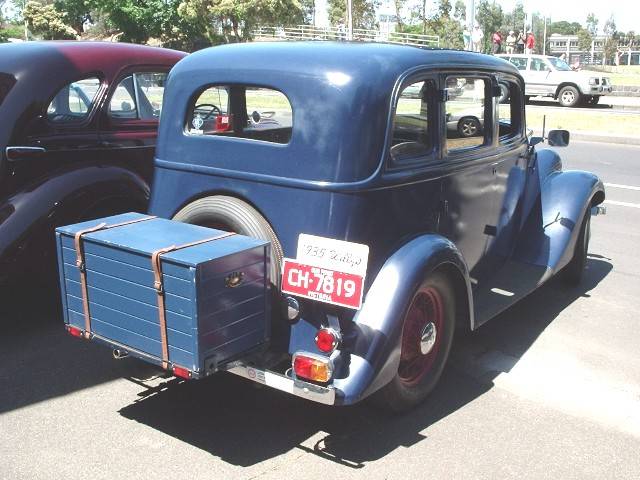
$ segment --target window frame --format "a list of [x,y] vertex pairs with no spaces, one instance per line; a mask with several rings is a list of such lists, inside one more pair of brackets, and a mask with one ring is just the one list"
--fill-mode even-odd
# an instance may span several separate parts
[[[209,83],[194,90],[186,104],[185,115],[183,122],[182,131],[183,135],[192,138],[224,139],[234,141],[254,142],[281,147],[285,147],[291,144],[294,136],[294,129],[296,113],[294,106],[289,97],[285,92],[271,85],[250,83],[222,82]],[[235,123],[236,118],[240,118],[240,122],[248,120],[249,114],[247,110],[246,97],[246,88],[266,89],[271,90],[280,94],[286,99],[291,110],[291,132],[287,142],[278,142],[267,140],[231,135],[218,134],[208,135],[192,133],[190,130],[191,120],[196,103],[205,91],[215,87],[221,87],[227,89],[228,98],[227,103],[227,115],[233,115]],[[234,87],[242,89],[244,94],[240,95],[233,92]],[[234,113],[237,109],[241,112],[238,116]]]
[[[387,140],[385,143],[386,170],[391,171],[395,171],[417,169],[426,165],[440,163],[439,149],[440,127],[438,119],[440,106],[438,76],[432,72],[417,72],[406,77],[392,93],[392,100],[389,111],[389,118],[387,124]],[[430,143],[430,150],[417,155],[407,155],[397,159],[393,157],[391,153],[393,140],[393,130],[397,108],[402,92],[409,86],[422,81],[430,83],[433,89],[433,94],[427,100],[427,123],[432,126],[427,132]]]
[[[75,129],[87,127],[93,121],[96,111],[100,110],[107,86],[104,74],[101,72],[91,72],[69,81],[65,81],[62,85],[55,89],[53,94],[49,97],[47,101],[44,105],[43,113],[43,117],[47,125],[54,130],[63,129]],[[92,103],[91,107],[80,121],[66,122],[54,122],[49,118],[48,109],[52,102],[62,89],[71,85],[71,84],[92,78],[96,78],[99,82],[99,86]]]
[[[156,118],[140,118],[139,99],[139,94],[137,90],[137,82],[136,75],[147,74],[165,74],[165,84],[169,74],[169,70],[164,67],[145,66],[141,67],[138,66],[126,69],[120,72],[111,83],[111,87],[108,91],[106,96],[104,112],[104,116],[111,124],[122,126],[134,124],[137,125],[158,125],[161,115]],[[132,77],[134,89],[134,98],[136,114],[136,118],[115,117],[111,115],[111,102],[117,89],[124,80],[129,77]],[[164,103],[164,89],[163,91],[163,105]]]
[[518,112],[517,116],[518,120],[517,131],[507,135],[500,136],[499,123],[500,119],[499,112],[500,104],[498,96],[495,101],[496,106],[494,118],[494,127],[497,138],[497,144],[498,148],[522,143],[523,139],[526,139],[526,119],[524,107],[524,89],[516,77],[510,74],[500,72],[495,75],[496,80],[499,85],[501,81],[513,84],[518,89],[518,96],[515,98],[516,102],[514,105],[512,92],[510,92],[510,98],[511,120],[513,120],[513,115],[514,111]]

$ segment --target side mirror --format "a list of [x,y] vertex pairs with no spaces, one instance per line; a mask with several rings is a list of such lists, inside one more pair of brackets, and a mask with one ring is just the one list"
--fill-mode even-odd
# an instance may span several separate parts
[[570,132],[566,130],[550,130],[548,136],[548,142],[550,146],[563,147],[568,146],[570,139]]

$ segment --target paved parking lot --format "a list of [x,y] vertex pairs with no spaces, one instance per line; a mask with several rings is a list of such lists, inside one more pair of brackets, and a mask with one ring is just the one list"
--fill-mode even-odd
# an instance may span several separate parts
[[467,338],[457,339],[451,361],[437,391],[420,409],[400,417],[387,417],[368,405],[345,408],[325,408],[224,374],[199,383],[158,378],[157,371],[133,359],[114,362],[107,350],[65,335],[56,314],[25,292],[0,304],[3,333],[0,337],[0,479],[235,478],[241,479],[322,478],[564,478],[638,478],[640,470],[640,274],[640,147],[577,143],[563,151],[565,167],[595,170],[608,184],[608,215],[594,218],[587,274],[580,288],[571,289],[554,280]]

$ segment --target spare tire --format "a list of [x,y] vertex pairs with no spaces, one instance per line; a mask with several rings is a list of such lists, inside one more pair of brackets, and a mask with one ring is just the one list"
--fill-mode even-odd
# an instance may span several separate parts
[[247,203],[234,197],[224,196],[213,196],[199,199],[182,208],[173,218],[174,220],[226,231],[232,231],[239,234],[261,239],[271,242],[271,281],[279,291],[280,283],[280,275],[283,253],[281,245],[274,231],[268,222],[257,210]]

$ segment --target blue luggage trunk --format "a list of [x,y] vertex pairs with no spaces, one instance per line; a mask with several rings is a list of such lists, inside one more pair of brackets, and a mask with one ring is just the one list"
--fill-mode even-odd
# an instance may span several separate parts
[[[129,213],[58,228],[56,234],[64,319],[71,332],[95,339],[166,368],[178,367],[189,371],[188,377],[200,377],[210,374],[226,363],[255,350],[269,340],[269,243],[262,240],[134,213]],[[158,251],[155,272],[152,263],[153,253]],[[80,241],[75,238],[80,231]]]

